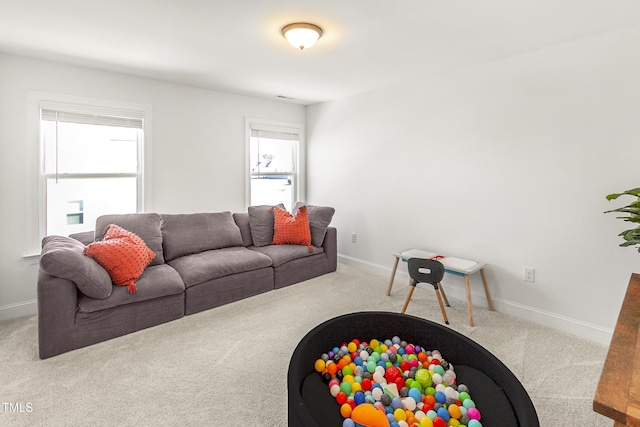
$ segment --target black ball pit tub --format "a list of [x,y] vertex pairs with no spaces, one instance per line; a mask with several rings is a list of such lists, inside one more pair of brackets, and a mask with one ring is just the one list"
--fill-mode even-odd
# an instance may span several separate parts
[[323,353],[336,346],[356,338],[367,341],[374,338],[382,340],[398,336],[405,341],[423,346],[429,350],[438,349],[445,359],[454,365],[459,383],[467,384],[474,400],[482,415],[482,424],[486,427],[539,427],[539,420],[531,399],[518,379],[504,364],[485,348],[461,334],[445,326],[414,316],[396,313],[371,311],[343,315],[326,321],[311,330],[298,344],[290,361],[287,380],[288,390],[288,426],[293,427],[341,427],[343,419],[339,411],[339,406],[331,395],[320,374],[314,370],[314,362]]

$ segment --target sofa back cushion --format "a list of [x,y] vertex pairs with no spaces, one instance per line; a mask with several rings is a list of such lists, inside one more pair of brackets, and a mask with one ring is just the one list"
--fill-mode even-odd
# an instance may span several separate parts
[[173,214],[162,214],[162,232],[164,256],[166,261],[170,261],[179,257],[214,249],[243,246],[243,239],[239,228],[236,224],[230,211],[217,213]]
[[241,232],[243,242],[243,246],[248,247],[253,245],[253,243],[251,231],[249,218],[249,214],[245,212],[240,213],[233,213],[233,217]]
[[[249,206],[248,211],[251,234],[254,246],[259,247],[270,245],[273,239],[274,233],[274,215],[273,210],[274,206],[270,205],[257,205],[255,206]],[[275,206],[284,209],[283,203]]]
[[96,221],[95,240],[98,241],[103,240],[106,227],[110,224],[115,224],[139,236],[145,243],[156,255],[150,265],[159,265],[165,262],[162,242],[163,238],[161,230],[161,218],[159,214],[155,213],[138,213],[136,214],[117,214],[105,215],[98,217]]
[[335,210],[333,207],[309,205],[298,201],[294,206],[292,213],[295,215],[298,210],[306,205],[308,211],[308,215],[311,235],[312,245],[318,247],[322,246],[327,229],[333,217]]

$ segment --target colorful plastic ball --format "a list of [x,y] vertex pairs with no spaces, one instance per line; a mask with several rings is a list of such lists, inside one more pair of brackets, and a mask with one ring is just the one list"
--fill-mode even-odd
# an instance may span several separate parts
[[392,402],[392,397],[387,394],[382,394],[381,398],[378,400],[385,406],[391,406]]
[[449,413],[452,418],[459,419],[461,416],[461,412],[459,406],[455,405],[449,405],[447,408],[447,409]]
[[420,402],[422,399],[422,394],[420,390],[416,388],[410,388],[408,392],[408,396],[412,398],[417,402]]
[[341,390],[340,391],[340,387],[338,384],[334,384],[330,389],[330,394],[335,398],[339,394]]
[[336,400],[339,405],[341,405],[347,402],[348,397],[347,396],[345,392],[340,391],[336,396]]
[[352,407],[347,403],[343,403],[340,408],[340,412],[344,419],[345,418],[349,418],[352,412]]
[[458,394],[456,390],[449,386],[447,386],[444,391],[444,392],[448,399],[449,398],[454,399],[454,400],[458,398]]
[[402,372],[397,367],[393,366],[386,369],[385,374],[384,376],[388,383],[393,383],[395,382],[397,378],[401,378],[402,376]]
[[443,380],[442,375],[438,373],[434,372],[432,376],[432,380],[434,384],[442,384]]
[[417,400],[412,397],[406,397],[403,402],[404,404],[405,409],[410,410],[408,411],[413,411],[416,409],[417,405]]
[[482,427],[482,424],[477,420],[470,420],[467,425],[467,427]]
[[397,397],[393,397],[395,398],[392,398],[391,403],[392,408],[396,409],[404,407],[401,399]]
[[338,369],[337,365],[335,363],[331,362],[330,363],[326,365],[327,372],[333,376],[335,376]]
[[345,393],[347,396],[351,394],[352,390],[352,387],[351,383],[344,381],[340,384],[340,388],[341,392]]
[[446,427],[446,423],[441,417],[437,417],[437,415],[433,420],[433,426],[436,427]]
[[325,369],[326,365],[326,363],[323,359],[319,358],[321,359],[317,359],[314,364],[314,367],[317,372],[321,372]]
[[451,385],[455,384],[455,377],[449,373],[451,371],[447,371],[443,376],[443,382],[449,385]]
[[481,419],[481,415],[479,410],[474,407],[471,407],[467,409],[467,416],[468,416],[470,420],[479,420]]
[[470,399],[470,395],[465,391],[460,391],[460,388],[458,387],[459,394],[458,399],[462,402],[463,402],[468,399]]
[[436,401],[437,402],[442,404],[446,402],[446,397],[445,393],[438,391],[437,390],[434,396]]
[[433,422],[431,418],[427,417],[426,417],[421,420],[420,421],[420,427],[433,427]]
[[464,407],[468,410],[471,408],[475,408],[475,402],[471,399],[467,399],[462,402]]
[[394,418],[398,421],[405,420],[406,420],[406,415],[405,411],[401,408],[396,408],[393,413]]
[[354,421],[350,418],[345,418],[347,419],[343,420],[342,427],[356,427],[356,425]]
[[356,405],[357,405],[361,404],[365,402],[365,396],[364,392],[360,391],[356,391],[354,395],[354,401]]
[[448,408],[442,407],[437,410],[437,416],[441,418],[446,422],[451,418],[451,416],[448,411],[447,409]]

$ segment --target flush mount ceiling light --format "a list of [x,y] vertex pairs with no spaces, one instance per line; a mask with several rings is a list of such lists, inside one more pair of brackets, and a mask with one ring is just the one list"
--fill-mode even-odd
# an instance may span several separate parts
[[282,35],[286,38],[291,45],[302,50],[309,48],[315,44],[316,42],[323,34],[322,28],[316,25],[308,23],[292,23],[283,27],[281,30]]

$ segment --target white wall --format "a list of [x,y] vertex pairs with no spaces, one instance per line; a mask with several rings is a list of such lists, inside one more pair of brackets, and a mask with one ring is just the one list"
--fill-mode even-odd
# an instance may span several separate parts
[[151,204],[146,210],[167,213],[210,211],[241,211],[245,209],[244,184],[245,116],[288,122],[305,123],[305,107],[277,101],[223,93],[48,62],[0,54],[0,235],[0,321],[22,315],[35,313],[37,258],[23,258],[31,249],[27,245],[29,199],[30,187],[28,173],[30,164],[27,115],[27,100],[29,91],[45,92],[139,104],[150,105],[152,110]]
[[[307,116],[308,144],[308,195],[336,207],[334,223],[339,228],[339,249],[342,259],[388,275],[394,251],[415,247],[488,262],[487,277],[498,309],[608,344],[631,272],[640,272],[640,255],[632,248],[620,248],[617,234],[629,225],[602,212],[615,206],[604,195],[640,186],[640,78],[640,27],[634,27],[435,76],[424,76],[404,84],[310,107]],[[455,277],[445,279],[447,292],[463,298],[463,282]],[[479,277],[472,280],[475,304],[485,303]],[[536,268],[536,280],[533,284],[522,281],[523,266]],[[357,232],[358,242],[351,244],[349,232]]]

